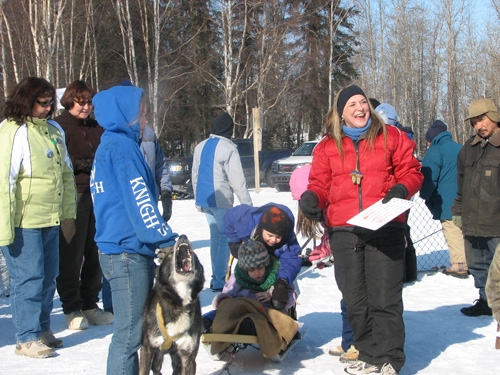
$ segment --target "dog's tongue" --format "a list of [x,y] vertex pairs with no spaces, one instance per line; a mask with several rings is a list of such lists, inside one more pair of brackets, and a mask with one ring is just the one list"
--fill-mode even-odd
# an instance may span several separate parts
[[191,261],[189,259],[185,259],[183,262],[183,271],[186,271],[187,272],[191,270]]

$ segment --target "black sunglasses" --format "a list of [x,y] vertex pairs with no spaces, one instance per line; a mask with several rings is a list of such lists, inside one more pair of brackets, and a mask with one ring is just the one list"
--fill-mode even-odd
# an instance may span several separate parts
[[87,104],[90,106],[92,106],[92,100],[84,100],[80,101],[76,99],[73,100],[73,101],[83,107]]
[[54,102],[54,100],[50,100],[44,101],[43,102],[38,100],[35,101],[42,107],[52,106]]

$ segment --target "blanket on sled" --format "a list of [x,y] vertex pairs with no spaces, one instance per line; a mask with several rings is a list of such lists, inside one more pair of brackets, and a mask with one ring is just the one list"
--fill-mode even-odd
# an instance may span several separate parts
[[[247,317],[251,318],[254,323],[256,330],[260,349],[264,357],[271,358],[275,356],[282,350],[286,348],[298,330],[298,325],[296,321],[279,311],[265,307],[258,301],[253,299],[239,297],[224,299],[218,307],[212,327],[212,333],[237,334],[241,321]],[[227,349],[231,343],[217,342],[213,342],[211,346],[211,352],[213,355],[221,352]]]

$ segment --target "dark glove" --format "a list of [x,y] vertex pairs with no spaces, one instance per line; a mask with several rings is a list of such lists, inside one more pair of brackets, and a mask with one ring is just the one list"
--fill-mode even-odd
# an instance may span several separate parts
[[163,213],[162,215],[163,219],[167,222],[171,218],[172,212],[172,193],[169,191],[165,191],[161,193],[161,200],[163,209]]
[[395,198],[406,199],[409,193],[407,188],[404,185],[400,184],[396,184],[389,190],[383,199],[382,202],[384,204],[388,202],[393,198]]
[[93,159],[78,159],[80,160],[75,160],[75,172],[81,172],[90,174],[91,172],[92,167],[93,163]]
[[278,310],[283,310],[285,307],[288,300],[288,285],[287,281],[283,279],[278,279],[274,285],[274,288],[272,294],[271,302],[273,307]]
[[169,252],[173,251],[173,246],[168,246],[157,250],[157,256],[160,263],[160,265]]
[[229,241],[228,246],[230,250],[232,256],[233,255],[234,258],[238,259],[238,252],[240,245],[241,247],[241,242],[236,243],[234,242],[230,242]]
[[299,201],[299,207],[306,218],[311,219],[309,220],[319,221],[323,219],[323,215],[322,210],[318,207],[319,199],[317,195],[312,191],[306,190],[302,195]]

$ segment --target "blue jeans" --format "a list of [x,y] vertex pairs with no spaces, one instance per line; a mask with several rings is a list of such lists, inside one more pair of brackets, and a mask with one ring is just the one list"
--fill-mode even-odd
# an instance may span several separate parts
[[101,297],[103,305],[103,309],[106,311],[112,311],[113,307],[112,300],[111,292],[111,288],[108,280],[104,277],[103,276],[102,282],[102,286]]
[[341,299],[340,304],[341,308],[342,324],[342,336],[341,345],[344,351],[347,352],[351,345],[353,345],[354,339],[354,334],[349,323],[347,316],[347,309],[346,307],[343,299]]
[[43,228],[28,229],[22,228],[15,228],[15,236],[14,241],[11,245],[1,247],[6,261],[11,278],[12,314],[15,327],[17,342],[23,343],[40,339],[40,333],[50,329],[50,316],[53,306],[53,300],[56,288],[56,280],[59,268],[59,226]]
[[107,367],[106,375],[113,375],[138,374],[138,353],[142,340],[142,325],[141,316],[149,293],[153,284],[155,266],[154,258],[138,254],[125,253],[109,255],[99,252],[99,258],[104,277],[110,282],[114,312],[114,323],[112,340],[108,350]]
[[228,245],[228,240],[224,233],[224,223],[223,219],[225,214],[228,210],[227,209],[211,207],[203,207],[203,210],[206,216],[209,225],[210,233],[210,249],[212,272],[210,287],[214,289],[222,289],[225,284],[225,279],[230,252]]
[[500,237],[483,237],[469,236],[465,235],[464,238],[465,251],[467,264],[468,268],[474,279],[474,284],[476,288],[478,288],[481,299],[487,301],[487,297],[485,291],[485,287],[488,275],[489,268],[491,264],[497,246],[500,242]]

